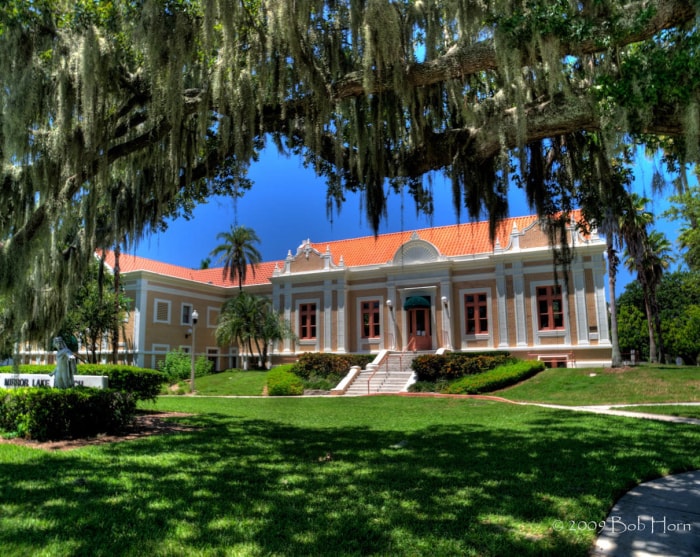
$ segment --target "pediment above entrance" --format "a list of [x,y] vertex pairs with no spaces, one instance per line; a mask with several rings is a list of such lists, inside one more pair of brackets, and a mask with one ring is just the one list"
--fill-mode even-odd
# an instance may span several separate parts
[[[310,239],[305,239],[298,247],[294,255],[290,250],[285,260],[283,274],[294,273],[299,273],[329,269],[338,267],[332,263],[332,256],[329,245],[324,253],[314,247]],[[337,266],[342,266],[342,257],[341,264]]]
[[440,251],[431,243],[421,239],[415,231],[409,241],[400,246],[394,255],[392,263],[396,265],[423,263],[427,263],[437,261],[441,259]]

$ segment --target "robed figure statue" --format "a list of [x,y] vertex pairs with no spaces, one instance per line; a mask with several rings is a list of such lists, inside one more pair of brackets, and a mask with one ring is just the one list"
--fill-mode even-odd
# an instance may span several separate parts
[[62,337],[55,337],[53,341],[53,346],[57,351],[56,358],[57,366],[51,374],[54,378],[53,387],[61,389],[74,387],[74,376],[77,372],[77,365],[76,358],[72,351],[67,347]]

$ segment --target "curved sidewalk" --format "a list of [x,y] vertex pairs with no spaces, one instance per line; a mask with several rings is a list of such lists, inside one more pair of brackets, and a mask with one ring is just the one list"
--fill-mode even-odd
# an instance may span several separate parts
[[665,477],[638,485],[619,499],[610,512],[602,530],[591,553],[591,557],[641,557],[652,556],[675,557],[694,557],[700,555],[700,470]]
[[[640,484],[621,497],[612,508],[591,552],[591,557],[700,557],[700,470],[672,475]],[[630,411],[636,405],[581,406],[577,407],[546,404],[534,404],[544,407],[688,424],[700,425],[700,419]]]

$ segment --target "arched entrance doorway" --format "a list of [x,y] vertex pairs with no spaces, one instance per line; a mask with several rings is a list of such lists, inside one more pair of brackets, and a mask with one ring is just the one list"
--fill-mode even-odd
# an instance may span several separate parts
[[419,351],[432,349],[432,336],[430,312],[431,303],[429,296],[412,296],[406,299],[403,307],[406,312],[408,335],[408,342],[407,346],[409,350]]

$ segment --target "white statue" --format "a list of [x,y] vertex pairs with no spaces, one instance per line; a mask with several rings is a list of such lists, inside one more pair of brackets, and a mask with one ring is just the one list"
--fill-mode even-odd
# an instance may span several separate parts
[[77,368],[76,357],[66,345],[62,337],[55,337],[53,341],[53,347],[57,350],[56,357],[57,366],[50,375],[54,376],[54,387],[62,389],[65,388],[70,388],[74,386],[74,375],[77,374]]

